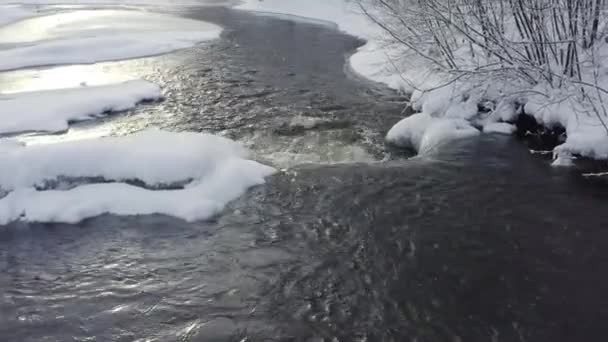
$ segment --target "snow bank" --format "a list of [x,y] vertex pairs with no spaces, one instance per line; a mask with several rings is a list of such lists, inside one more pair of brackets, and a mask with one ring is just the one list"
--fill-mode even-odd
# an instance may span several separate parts
[[594,112],[590,111],[585,112],[585,108],[581,108],[579,103],[573,98],[564,94],[554,93],[552,98],[548,99],[539,95],[529,97],[524,109],[527,114],[531,115],[541,124],[547,127],[562,126],[566,131],[566,141],[554,149],[554,165],[559,166],[567,165],[569,160],[571,160],[573,155],[578,155],[594,159],[608,159],[608,134],[607,130],[601,123]]
[[200,42],[217,38],[222,31],[220,27],[204,22],[148,12],[117,10],[105,10],[87,11],[83,10],[49,15],[28,19],[0,28],[0,43],[10,44],[11,48],[0,50],[0,70],[8,70],[28,67],[67,64],[83,64],[114,60],[128,59],[161,54],[193,46]]
[[132,108],[142,101],[159,99],[162,95],[160,89],[157,85],[141,80],[134,80],[116,84],[86,87],[6,94],[0,94],[0,133],[12,133],[28,131],[62,131],[67,129],[69,121],[84,120],[112,111],[122,111]]
[[[278,13],[306,17],[335,23],[340,30],[366,40],[367,44],[360,48],[351,56],[350,63],[354,71],[372,80],[386,84],[390,87],[412,93],[412,107],[424,114],[405,119],[392,128],[386,139],[394,143],[408,146],[424,151],[423,138],[434,140],[443,138],[450,140],[453,136],[439,133],[433,139],[427,138],[441,130],[435,126],[440,119],[449,120],[437,127],[455,127],[466,136],[475,133],[463,122],[455,119],[474,121],[484,127],[483,132],[512,134],[516,127],[505,122],[513,120],[517,114],[513,99],[509,93],[517,95],[517,103],[527,103],[524,110],[542,124],[550,128],[556,125],[566,127],[567,141],[555,149],[555,159],[562,157],[558,163],[564,164],[563,160],[574,154],[599,159],[608,159],[608,134],[597,118],[592,114],[582,118],[576,115],[573,106],[563,105],[559,98],[572,94],[557,94],[553,89],[530,89],[529,85],[520,84],[512,79],[510,84],[488,80],[465,80],[443,87],[438,86],[450,83],[451,77],[440,73],[427,61],[402,46],[386,43],[393,40],[362,14],[356,3],[345,0],[311,0],[307,1],[291,0],[245,0],[244,4],[237,8],[268,13]],[[495,101],[495,107],[486,118],[480,118],[477,112],[477,103],[486,100]],[[465,49],[456,49],[455,54],[460,61],[471,57],[463,53]],[[608,46],[598,53],[599,59],[608,59]],[[598,80],[604,89],[608,88],[608,76]],[[600,65],[599,75],[608,75],[608,67]],[[547,95],[541,98],[525,93],[526,90]],[[431,91],[422,91],[425,89],[436,89]],[[460,136],[460,132],[453,135]]]
[[[0,190],[11,192],[0,200],[0,224],[5,224],[18,219],[35,222],[63,222],[72,223],[106,213],[118,215],[144,215],[156,213],[178,217],[190,221],[205,219],[217,213],[230,201],[241,195],[247,188],[264,182],[264,178],[275,172],[272,168],[247,159],[247,150],[237,143],[221,137],[197,133],[174,133],[152,130],[125,137],[115,137],[36,146],[21,146],[0,140]],[[70,179],[96,181],[103,179],[101,183],[80,185],[67,190],[38,190],[58,181],[69,182]],[[171,190],[150,190],[155,186],[175,185],[179,183],[186,183],[183,189]],[[147,188],[126,184],[126,180],[143,182]]]

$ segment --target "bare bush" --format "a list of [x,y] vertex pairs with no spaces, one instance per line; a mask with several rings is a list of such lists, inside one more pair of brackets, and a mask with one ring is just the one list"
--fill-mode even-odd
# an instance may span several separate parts
[[594,112],[601,119],[607,115],[603,105],[608,92],[598,80],[600,47],[605,46],[606,32],[608,25],[608,0],[359,0],[362,10],[396,42],[405,46],[437,69],[456,78],[474,75],[508,75],[534,86],[542,82],[555,89],[575,89],[578,97],[594,103]]

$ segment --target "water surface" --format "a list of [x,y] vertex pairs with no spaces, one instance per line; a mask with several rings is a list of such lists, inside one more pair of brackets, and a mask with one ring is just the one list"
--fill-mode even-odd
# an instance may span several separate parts
[[[214,220],[192,224],[162,216],[128,217],[101,216],[76,225],[15,223],[0,229],[0,341],[573,341],[600,341],[606,337],[608,270],[608,189],[602,180],[584,178],[573,170],[551,168],[546,160],[530,154],[523,144],[511,137],[486,135],[446,145],[430,157],[407,159],[408,154],[385,147],[382,137],[400,117],[405,99],[387,89],[357,78],[345,68],[345,60],[362,42],[328,28],[218,8],[183,11],[181,15],[224,26],[222,39],[168,55],[131,61],[1,73],[2,91],[68,86],[89,78],[101,83],[123,78],[142,77],[162,85],[168,99],[96,122],[76,125],[66,137],[124,134],[146,127],[212,132],[240,140],[252,148],[256,158],[285,169],[234,202]],[[66,136],[28,137],[31,142],[62,139]]]

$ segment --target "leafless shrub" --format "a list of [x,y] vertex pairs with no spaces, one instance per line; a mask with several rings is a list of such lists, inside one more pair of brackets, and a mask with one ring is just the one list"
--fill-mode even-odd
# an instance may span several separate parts
[[597,51],[605,42],[608,25],[608,0],[358,0],[364,13],[383,29],[394,41],[405,46],[424,59],[435,68],[456,78],[477,74],[507,74],[533,86],[543,82],[552,88],[574,90],[581,99],[592,102],[593,110],[604,126],[608,113],[604,105],[608,90],[603,88],[598,79],[599,61]]

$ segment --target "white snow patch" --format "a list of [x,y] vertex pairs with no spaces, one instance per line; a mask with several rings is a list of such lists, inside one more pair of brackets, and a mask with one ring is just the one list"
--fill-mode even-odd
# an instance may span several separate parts
[[0,70],[9,70],[28,67],[67,64],[83,64],[158,55],[193,46],[200,42],[218,38],[222,30],[220,27],[206,22],[141,11],[111,10],[102,10],[88,11],[84,10],[49,15],[28,19],[0,28],[0,43],[9,44],[11,48],[0,50]]
[[400,121],[391,128],[387,134],[386,138],[388,142],[390,142],[398,146],[415,149],[416,151],[420,150],[422,140],[427,130],[436,120],[427,114],[420,113],[416,113]]
[[0,94],[0,133],[12,133],[28,131],[62,131],[67,129],[69,121],[84,120],[112,111],[123,111],[135,107],[137,103],[146,100],[156,100],[162,96],[160,88],[156,85],[142,80],[135,80],[109,85],[64,89],[6,94]]
[[484,133],[494,133],[505,134],[509,135],[514,133],[517,129],[513,124],[506,123],[502,122],[498,122],[496,123],[491,123],[484,125],[483,130]]
[[[579,155],[585,157],[596,159],[608,159],[608,132],[595,115],[595,113],[582,114],[574,115],[578,112],[581,112],[574,101],[570,97],[563,100],[547,99],[543,97],[538,97],[531,96],[525,106],[525,110],[527,114],[531,115],[541,124],[548,127],[559,125],[566,129],[566,141],[554,149],[555,158],[569,159],[571,155]],[[556,98],[561,94],[554,94]],[[603,119],[607,121],[608,117]]]
[[424,113],[417,113],[400,121],[387,133],[387,141],[399,146],[411,148],[415,149],[420,154],[426,154],[444,143],[458,139],[474,136],[480,133],[477,129],[470,125],[468,121],[461,119],[456,119],[436,118]]
[[28,17],[35,15],[35,12],[33,11],[17,5],[0,5],[0,26],[6,25],[10,23],[15,22]]
[[[0,200],[0,224],[21,220],[36,222],[62,222],[73,223],[106,213],[118,215],[144,215],[156,213],[178,217],[190,221],[205,219],[217,213],[230,201],[241,195],[247,188],[264,182],[264,177],[274,174],[274,169],[246,158],[248,151],[237,143],[225,138],[201,133],[174,133],[151,130],[124,137],[114,137],[36,146],[22,146],[5,142],[0,144],[0,189],[12,192]],[[83,185],[67,190],[36,190],[36,186],[43,187],[51,181],[74,178],[92,178],[96,177],[115,182]],[[151,190],[123,183],[127,180],[138,180],[151,187],[186,182],[185,188],[176,190]]]
[[570,154],[562,153],[554,156],[554,160],[551,165],[555,167],[569,167],[573,165],[573,161],[574,159],[572,155]]

